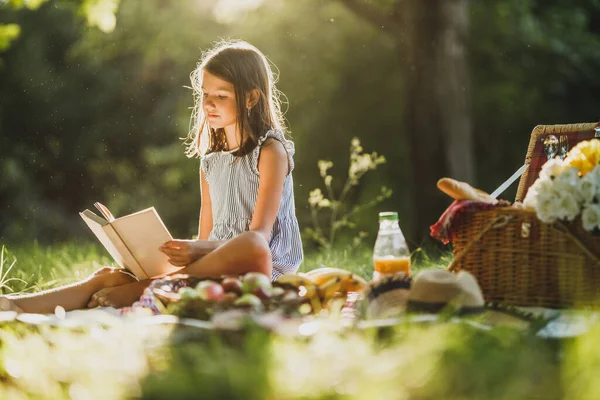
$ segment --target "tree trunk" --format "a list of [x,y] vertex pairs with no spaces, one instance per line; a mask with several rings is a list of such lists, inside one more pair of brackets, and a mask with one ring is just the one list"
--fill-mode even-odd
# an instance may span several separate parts
[[467,60],[464,41],[467,27],[467,0],[409,0],[404,4],[405,35],[397,40],[406,44],[400,48],[400,56],[406,64],[406,94],[405,129],[409,139],[411,159],[414,206],[416,210],[413,232],[418,239],[430,234],[428,226],[432,225],[451,201],[435,187],[439,178],[447,176],[474,184],[474,163],[470,113]]
[[445,176],[475,184],[474,161],[474,152],[470,120],[469,77],[465,43],[468,25],[468,0],[397,0],[385,10],[366,0],[339,0],[357,15],[384,29],[396,40],[400,61],[404,65],[406,88],[405,133],[409,140],[414,212],[412,238],[419,239],[429,235],[429,226],[434,223],[450,202],[449,198],[437,190],[436,183],[438,179]]

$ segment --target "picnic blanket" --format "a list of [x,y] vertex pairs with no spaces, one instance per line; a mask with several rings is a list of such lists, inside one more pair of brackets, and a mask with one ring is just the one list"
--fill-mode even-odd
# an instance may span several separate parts
[[[69,328],[87,326],[122,324],[141,324],[145,325],[168,324],[184,325],[201,329],[213,329],[214,327],[210,322],[178,317],[171,315],[152,315],[134,314],[123,315],[116,309],[108,307],[71,311],[67,312],[63,315],[51,314],[18,314],[13,311],[0,312],[0,324],[12,321],[35,325],[43,325],[60,326]],[[547,318],[548,323],[539,330],[535,335],[548,339],[571,339],[585,334],[600,321],[600,312],[550,309],[546,308],[520,307],[514,307],[522,311]],[[421,314],[406,317],[384,320],[359,321],[355,326],[359,328],[381,327],[407,323],[437,323],[441,321],[439,314]],[[449,321],[443,322],[460,323],[464,322],[484,330],[494,329],[494,325],[472,322],[466,319],[456,317]],[[314,333],[318,332],[320,324],[315,318],[301,324],[308,324]],[[303,328],[302,335],[306,336],[307,327]],[[321,323],[326,325],[332,323],[325,320]]]
[[442,243],[447,244],[453,240],[454,234],[459,228],[454,222],[459,221],[460,215],[466,211],[486,210],[487,209],[497,207],[505,207],[510,206],[509,202],[504,200],[500,200],[496,203],[490,203],[468,200],[455,200],[444,212],[436,223],[430,227],[430,235],[434,238],[440,240]]

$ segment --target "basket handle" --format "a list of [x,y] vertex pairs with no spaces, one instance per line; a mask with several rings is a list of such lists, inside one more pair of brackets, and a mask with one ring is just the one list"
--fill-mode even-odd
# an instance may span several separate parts
[[477,243],[490,229],[495,228],[499,228],[505,226],[514,216],[500,215],[490,222],[475,238],[470,241],[460,253],[455,256],[447,268],[450,271],[454,272],[457,268],[457,263],[462,259],[475,243]]
[[600,258],[594,253],[573,234],[563,222],[557,221],[551,226],[555,229],[564,234],[584,252],[588,257],[596,262],[596,264],[600,264]]

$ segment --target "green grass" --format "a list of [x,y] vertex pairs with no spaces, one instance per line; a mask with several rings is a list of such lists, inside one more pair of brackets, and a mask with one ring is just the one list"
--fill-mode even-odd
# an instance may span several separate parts
[[[325,251],[306,252],[303,264],[298,271],[303,272],[308,271],[322,266],[343,268],[354,272],[366,279],[371,280],[373,272],[372,248],[363,246],[363,247],[354,248],[346,246]],[[452,254],[450,250],[440,250],[436,248],[426,249],[418,248],[412,252],[411,256],[412,264],[411,268],[413,272],[417,272],[422,269],[429,268],[439,268],[447,266],[452,258]]]
[[[2,245],[2,257],[0,261],[0,293],[6,294],[11,293],[28,292],[51,288],[82,279],[101,267],[107,265],[114,265],[114,261],[110,257],[105,250],[94,244],[87,243],[83,244],[71,243],[52,246],[43,246],[35,242],[29,245],[8,248]],[[14,278],[18,281],[12,281],[7,285],[1,285],[8,278]],[[10,269],[10,274],[4,278],[1,272]]]
[[[508,328],[497,328],[490,331],[481,330],[463,322],[442,322],[426,325],[405,323],[391,328],[349,329],[341,331],[335,321],[326,321],[316,335],[297,338],[273,335],[257,328],[241,333],[225,334],[172,325],[142,325],[117,317],[94,325],[67,328],[27,324],[14,321],[0,323],[0,399],[56,398],[105,399],[135,398],[152,399],[188,398],[193,399],[535,399],[600,399],[600,385],[596,380],[600,370],[599,325],[579,339],[561,342],[547,340]],[[14,265],[3,281],[16,291],[35,290],[73,281],[110,262],[101,250],[94,246],[62,245],[49,248],[35,244],[25,247],[12,248],[4,254],[2,269]],[[369,278],[371,265],[369,248],[306,254],[305,270],[322,265],[345,267]],[[448,262],[445,253],[431,258],[420,252],[414,254],[415,268],[443,266]],[[6,281],[12,277],[23,279],[28,282]]]

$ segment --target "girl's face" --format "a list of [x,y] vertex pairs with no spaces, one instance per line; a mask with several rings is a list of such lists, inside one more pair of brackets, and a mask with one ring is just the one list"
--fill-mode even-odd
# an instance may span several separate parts
[[202,86],[202,104],[203,110],[210,126],[215,129],[233,127],[234,129],[237,122],[237,110],[235,92],[233,84],[221,79],[207,71],[203,71]]

